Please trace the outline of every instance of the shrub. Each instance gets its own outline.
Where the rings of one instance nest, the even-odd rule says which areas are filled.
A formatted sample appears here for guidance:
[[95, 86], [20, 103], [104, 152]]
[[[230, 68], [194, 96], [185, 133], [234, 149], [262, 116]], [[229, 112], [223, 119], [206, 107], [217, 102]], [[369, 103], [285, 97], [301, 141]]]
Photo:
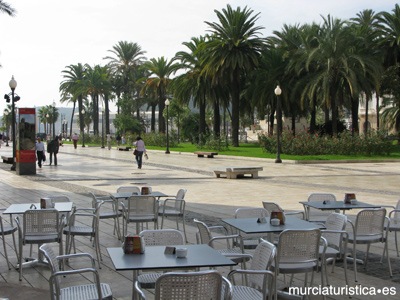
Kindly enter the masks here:
[[227, 137], [226, 135], [222, 135], [218, 136], [214, 134], [211, 134], [207, 136], [200, 136], [196, 139], [199, 141], [196, 145], [196, 148], [201, 149], [213, 150], [218, 151], [229, 150]]

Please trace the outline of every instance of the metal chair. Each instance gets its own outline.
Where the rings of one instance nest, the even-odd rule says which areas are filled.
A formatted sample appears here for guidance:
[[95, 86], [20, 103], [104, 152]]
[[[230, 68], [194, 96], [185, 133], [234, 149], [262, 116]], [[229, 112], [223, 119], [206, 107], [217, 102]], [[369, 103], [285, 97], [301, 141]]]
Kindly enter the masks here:
[[[119, 186], [117, 189], [117, 193], [134, 193], [138, 195], [142, 194], [141, 193], [141, 191], [140, 187], [136, 186]], [[123, 203], [126, 205], [127, 205], [127, 201], [126, 203], [127, 198], [125, 199], [119, 200], [119, 204], [118, 206]], [[118, 208], [121, 212], [122, 210], [122, 206]]]
[[[374, 243], [384, 243], [385, 248], [384, 253], [386, 252], [389, 271], [391, 278], [392, 276], [392, 272], [389, 254], [388, 251], [388, 234], [390, 226], [390, 219], [386, 215], [386, 208], [379, 208], [377, 209], [365, 209], [360, 211], [357, 215], [356, 220], [354, 225], [351, 220], [347, 221], [352, 225], [352, 231], [349, 235], [348, 242], [353, 244], [353, 260], [354, 266], [355, 280], [357, 283], [357, 271], [356, 246], [359, 244], [367, 244], [367, 250], [364, 262], [364, 266], [366, 267], [367, 263], [370, 245]], [[385, 219], [388, 223], [385, 230]]]
[[[59, 212], [55, 209], [35, 209], [33, 210], [27, 210], [23, 216], [23, 223], [21, 228], [21, 223], [18, 216], [15, 219], [18, 227], [19, 245], [19, 280], [22, 281], [23, 255], [23, 246], [27, 244], [31, 245], [36, 244], [40, 247], [42, 244], [49, 243], [59, 243], [59, 253], [63, 255], [62, 231], [65, 226], [65, 215], [59, 216]], [[27, 265], [43, 262], [40, 256], [37, 260], [30, 257], [24, 260], [30, 260], [32, 262], [24, 264]], [[32, 247], [31, 249], [30, 256], [32, 256]]]
[[[154, 299], [159, 300], [185, 300], [189, 299], [194, 300], [206, 300], [211, 299], [216, 300], [227, 299], [231, 299], [232, 295], [232, 284], [218, 272], [209, 270], [211, 271], [176, 273], [168, 273], [164, 274], [157, 279], [155, 287], [155, 295]], [[139, 295], [139, 299], [146, 299], [146, 296], [140, 288], [138, 282], [135, 283], [135, 288]]]
[[161, 229], [163, 229], [164, 219], [166, 217], [175, 217], [176, 220], [177, 230], [179, 230], [178, 218], [182, 218], [183, 225], [183, 229], [186, 242], [187, 242], [187, 238], [185, 224], [185, 202], [184, 198], [187, 191], [186, 189], [179, 189], [175, 198], [166, 198], [160, 206], [158, 213], [159, 216], [162, 216], [161, 225]]
[[269, 214], [274, 211], [281, 211], [285, 213], [285, 215], [301, 215], [301, 219], [305, 220], [305, 214], [303, 211], [285, 212], [277, 203], [273, 202], [262, 201], [263, 207], [267, 210]]
[[[332, 211], [326, 211], [322, 212], [319, 210], [304, 205], [305, 214], [306, 216], [306, 220], [310, 222], [317, 222], [324, 223], [329, 215]], [[326, 201], [335, 202], [337, 201], [335, 195], [330, 193], [311, 193], [308, 198], [308, 202], [317, 201]], [[311, 217], [315, 214], [319, 215], [318, 216], [318, 219]]]
[[[194, 222], [197, 226], [198, 230], [196, 234], [197, 244], [206, 244], [215, 249], [223, 255], [229, 257], [233, 261], [237, 263], [241, 263], [244, 269], [246, 269], [246, 262], [250, 260], [250, 256], [244, 253], [243, 242], [243, 238], [239, 235], [227, 235], [226, 227], [220, 226], [213, 226], [209, 227], [203, 222], [194, 219]], [[225, 235], [213, 236], [210, 229], [219, 229], [224, 231]], [[219, 241], [226, 241], [227, 248], [220, 249], [214, 244]], [[233, 243], [239, 239], [238, 247], [232, 247]], [[232, 240], [232, 243], [228, 242]]]
[[[50, 199], [53, 203], [66, 202], [71, 202], [71, 200], [69, 196], [65, 195], [51, 195], [49, 196], [43, 197], [46, 198]], [[70, 212], [68, 212], [66, 216], [66, 222], [68, 222], [70, 216]]]
[[[11, 270], [10, 263], [8, 257], [6, 246], [5, 236], [8, 235], [12, 235], [13, 240], [14, 250], [16, 253], [17, 259], [19, 262], [18, 256], [18, 252], [15, 239], [15, 234], [13, 234], [17, 231], [17, 227], [12, 224], [6, 223], [3, 222], [3, 219], [0, 215], [0, 223], [1, 235], [3, 244], [4, 254], [9, 270]], [[2, 207], [1, 211], [6, 209], [4, 209]]]
[[[388, 229], [390, 233], [391, 232], [393, 231], [395, 234], [395, 243], [397, 255], [398, 258], [399, 256], [398, 241], [397, 236], [397, 232], [400, 231], [400, 199], [395, 206], [387, 206], [385, 205], [381, 207], [389, 207], [393, 209], [389, 213], [390, 224]], [[386, 230], [386, 225], [385, 228]]]
[[[276, 251], [276, 247], [272, 244], [262, 239], [255, 250], [249, 269], [245, 270], [241, 270], [239, 269], [231, 271], [228, 276], [229, 280], [234, 283], [234, 274], [243, 274], [248, 275], [248, 286], [233, 285], [233, 300], [240, 300], [244, 299], [253, 300], [264, 300], [273, 295], [275, 285], [274, 280], [274, 273], [268, 270], [274, 259]], [[270, 277], [269, 283], [267, 282]], [[275, 295], [275, 300], [276, 299], [276, 292]]]
[[[40, 247], [39, 251], [47, 258], [51, 272], [51, 276], [49, 281], [50, 287], [50, 296], [52, 300], [63, 300], [72, 299], [76, 300], [101, 299], [112, 300], [112, 292], [110, 287], [108, 284], [100, 283], [99, 275], [95, 267], [95, 260], [90, 254], [86, 253], [56, 256], [50, 246], [45, 244]], [[93, 273], [93, 283], [88, 284], [71, 286], [62, 288], [62, 279], [67, 276], [78, 274], [82, 274], [86, 277], [86, 273]], [[91, 266], [87, 268], [83, 268], [65, 271], [60, 270], [59, 265], [63, 265], [65, 260], [69, 259], [69, 260], [82, 257], [90, 258], [89, 259]], [[82, 282], [82, 277], [80, 277], [78, 282]]]
[[74, 248], [74, 253], [76, 253], [75, 236], [83, 236], [90, 237], [91, 241], [93, 239], [93, 244], [95, 248], [97, 258], [100, 269], [101, 267], [100, 262], [102, 259], [100, 248], [99, 237], [99, 213], [102, 202], [100, 202], [96, 208], [74, 208], [69, 221], [68, 225], [64, 228], [63, 232], [66, 236], [66, 240], [65, 253], [70, 255], [73, 244]]
[[326, 279], [327, 284], [329, 285], [329, 281], [327, 273], [327, 264], [328, 260], [332, 260], [332, 274], [334, 271], [335, 263], [337, 258], [343, 258], [344, 263], [344, 267], [345, 281], [347, 286], [348, 284], [347, 268], [346, 249], [347, 251], [348, 234], [345, 230], [347, 221], [347, 216], [339, 213], [332, 213], [328, 217], [325, 223], [325, 229], [321, 230], [322, 234], [322, 237], [324, 237], [327, 243], [327, 247], [325, 253], [325, 260], [322, 260], [323, 251], [323, 247], [320, 245], [320, 253], [321, 263], [325, 263], [324, 267]]
[[[141, 231], [139, 235], [143, 237], [146, 246], [167, 246], [184, 245], [185, 243], [184, 238], [181, 232], [177, 230], [172, 229], [168, 229], [162, 230], [147, 230]], [[140, 275], [139, 275], [137, 280], [141, 288], [154, 288], [156, 281], [163, 273], [145, 273]]]
[[[312, 229], [310, 230], [285, 230], [280, 234], [275, 259], [271, 266], [271, 270], [275, 271], [275, 284], [277, 281], [279, 274], [292, 274], [305, 273], [304, 287], [307, 288], [308, 282], [308, 273], [312, 272], [312, 279], [314, 272], [319, 270], [320, 248], [320, 242], [323, 246], [321, 259], [324, 261], [327, 244], [325, 239], [321, 237], [321, 231], [318, 229]], [[324, 279], [323, 272], [321, 272], [321, 278], [322, 286], [324, 286]]]
[[[246, 207], [244, 208], [238, 208], [235, 212], [235, 219], [246, 218], [260, 218], [269, 217], [269, 213], [268, 212], [265, 208], [255, 207]], [[264, 235], [256, 234], [248, 234], [241, 232], [240, 235], [243, 239], [243, 248], [246, 249], [254, 249], [257, 247], [260, 238], [264, 237]], [[238, 230], [231, 229], [234, 234]], [[236, 241], [234, 242], [238, 243], [240, 240]]]
[[140, 223], [154, 222], [154, 229], [158, 229], [158, 202], [155, 197], [151, 196], [133, 196], [127, 199], [127, 206], [122, 202], [123, 214], [123, 236], [127, 235], [127, 227], [129, 223], [136, 223], [136, 232], [138, 233], [140, 232], [139, 228]]
[[113, 234], [117, 233], [118, 239], [121, 239], [121, 236], [119, 219], [122, 215], [122, 212], [118, 210], [118, 202], [112, 198], [108, 196], [96, 196], [93, 192], [89, 191], [89, 193], [92, 198], [92, 208], [96, 208], [98, 205], [100, 210], [99, 215], [99, 220], [106, 219], [113, 219], [114, 221], [114, 225]]

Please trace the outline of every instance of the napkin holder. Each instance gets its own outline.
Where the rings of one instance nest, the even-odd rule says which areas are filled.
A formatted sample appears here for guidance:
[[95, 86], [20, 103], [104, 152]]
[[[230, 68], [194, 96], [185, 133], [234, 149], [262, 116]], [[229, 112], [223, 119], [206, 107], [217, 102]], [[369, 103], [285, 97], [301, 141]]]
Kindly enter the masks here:
[[350, 200], [356, 200], [356, 197], [354, 193], [345, 193], [344, 202], [346, 204], [351, 204], [352, 201]]
[[270, 220], [275, 219], [279, 219], [280, 221], [280, 225], [284, 225], [285, 223], [285, 215], [283, 211], [272, 211], [270, 216]]
[[145, 250], [145, 244], [144, 240], [142, 236], [134, 235], [129, 235], [125, 236], [124, 241], [122, 245], [123, 250], [125, 254], [143, 254]]
[[149, 187], [142, 187], [141, 190], [141, 195], [147, 195], [151, 194], [151, 188]]
[[51, 200], [50, 198], [41, 198], [40, 201], [40, 208], [43, 209], [47, 209], [54, 208], [54, 204]]

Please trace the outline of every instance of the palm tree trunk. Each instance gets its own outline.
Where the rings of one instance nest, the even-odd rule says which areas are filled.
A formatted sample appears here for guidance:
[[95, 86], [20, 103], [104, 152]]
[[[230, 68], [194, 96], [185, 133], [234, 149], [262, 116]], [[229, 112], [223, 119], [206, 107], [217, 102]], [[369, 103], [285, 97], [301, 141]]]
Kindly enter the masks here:
[[352, 123], [352, 132], [353, 136], [359, 131], [358, 120], [358, 119], [359, 99], [357, 98], [352, 97], [351, 101], [351, 105]]
[[377, 128], [378, 132], [380, 128], [379, 115], [379, 95], [377, 91], [376, 93], [376, 118]]
[[205, 117], [206, 107], [205, 102], [205, 98], [204, 96], [199, 99], [199, 133], [200, 137], [202, 137], [204, 143], [204, 136], [206, 132], [206, 122]]
[[336, 93], [334, 92], [332, 92], [331, 102], [332, 120], [332, 134], [333, 136], [337, 136], [338, 132], [337, 122], [338, 120], [338, 112], [336, 104]]
[[365, 120], [363, 128], [364, 135], [366, 135], [367, 134], [369, 129], [368, 123], [369, 119], [368, 121], [369, 113], [368, 115], [369, 107], [369, 96], [366, 96], [365, 114]]
[[163, 113], [165, 106], [164, 91], [162, 87], [162, 83], [160, 83], [160, 85], [158, 89], [159, 93], [159, 104], [158, 102], [159, 110], [159, 117], [158, 115], [159, 123], [159, 133], [165, 133], [166, 124], [165, 123], [165, 119], [163, 115]]
[[214, 133], [216, 136], [220, 136], [220, 122], [221, 122], [219, 106], [219, 99], [216, 99], [214, 102], [214, 114], [213, 127]]
[[233, 72], [232, 89], [232, 146], [235, 147], [239, 147], [239, 114], [240, 92], [240, 73], [238, 68], [237, 66]]
[[[76, 104], [76, 101], [74, 101], [73, 104], [73, 108], [71, 117], [70, 126], [70, 136], [72, 136], [72, 127], [74, 116]], [[68, 136], [67, 132], [66, 134], [66, 138]], [[67, 130], [67, 127], [66, 128]]]
[[[85, 128], [84, 119], [84, 115], [82, 114], [83, 106], [83, 99], [82, 95], [79, 95], [78, 100], [79, 114], [80, 136], [83, 136], [84, 132], [84, 126]], [[72, 121], [71, 123], [71, 135], [72, 133]]]
[[105, 128], [106, 134], [109, 134], [110, 132], [110, 128], [109, 105], [109, 99], [108, 94], [105, 94], [104, 96], [105, 114]]

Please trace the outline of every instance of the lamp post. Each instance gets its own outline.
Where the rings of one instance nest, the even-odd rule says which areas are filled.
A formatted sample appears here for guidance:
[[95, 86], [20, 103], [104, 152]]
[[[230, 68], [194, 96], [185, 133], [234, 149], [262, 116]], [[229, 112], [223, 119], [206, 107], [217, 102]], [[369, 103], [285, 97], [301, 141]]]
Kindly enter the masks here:
[[[9, 131], [7, 130], [6, 144], [7, 148], [9, 146], [8, 142], [9, 136]], [[10, 115], [9, 114], [8, 110], [5, 110], [4, 113], [6, 116]], [[7, 118], [7, 122], [8, 121], [8, 117], [5, 118]], [[8, 130], [8, 125], [7, 128]]]
[[101, 148], [105, 148], [104, 143], [104, 108], [103, 106], [101, 110], [102, 114], [102, 144]]
[[53, 121], [52, 119], [53, 123], [53, 139], [54, 139], [56, 135], [55, 132], [55, 124], [56, 120], [55, 115], [55, 110], [56, 104], [54, 100], [52, 104], [53, 110], [53, 115], [52, 117]]
[[167, 118], [166, 123], [167, 127], [166, 134], [166, 150], [165, 152], [166, 154], [170, 154], [169, 147], [169, 132], [168, 119], [169, 117], [168, 110], [170, 103], [171, 102], [167, 99], [165, 100], [165, 104], [167, 111]]
[[281, 116], [280, 103], [279, 99], [282, 92], [282, 91], [279, 85], [278, 84], [275, 90], [274, 89], [275, 94], [277, 97], [276, 114], [277, 116], [277, 157], [275, 161], [275, 163], [282, 163], [282, 161], [280, 157], [280, 153], [281, 149], [280, 144], [280, 131], [282, 126], [281, 123]]
[[13, 150], [13, 164], [11, 168], [11, 170], [15, 170], [16, 168], [16, 130], [15, 125], [16, 121], [15, 110], [15, 97], [14, 92], [17, 86], [17, 83], [13, 75], [12, 78], [9, 83], [12, 93], [12, 130]]
[[[82, 143], [82, 147], [85, 147], [84, 138], [84, 129], [85, 125], [84, 127], [85, 124], [83, 124], [83, 128]], [[85, 112], [84, 108], [83, 110], [82, 108], [81, 113], [84, 117]]]
[[[49, 120], [50, 116], [47, 112], [46, 117], [47, 125], [45, 131], [49, 130], [50, 132], [51, 130], [50, 124]], [[48, 135], [50, 135], [49, 133]]]

